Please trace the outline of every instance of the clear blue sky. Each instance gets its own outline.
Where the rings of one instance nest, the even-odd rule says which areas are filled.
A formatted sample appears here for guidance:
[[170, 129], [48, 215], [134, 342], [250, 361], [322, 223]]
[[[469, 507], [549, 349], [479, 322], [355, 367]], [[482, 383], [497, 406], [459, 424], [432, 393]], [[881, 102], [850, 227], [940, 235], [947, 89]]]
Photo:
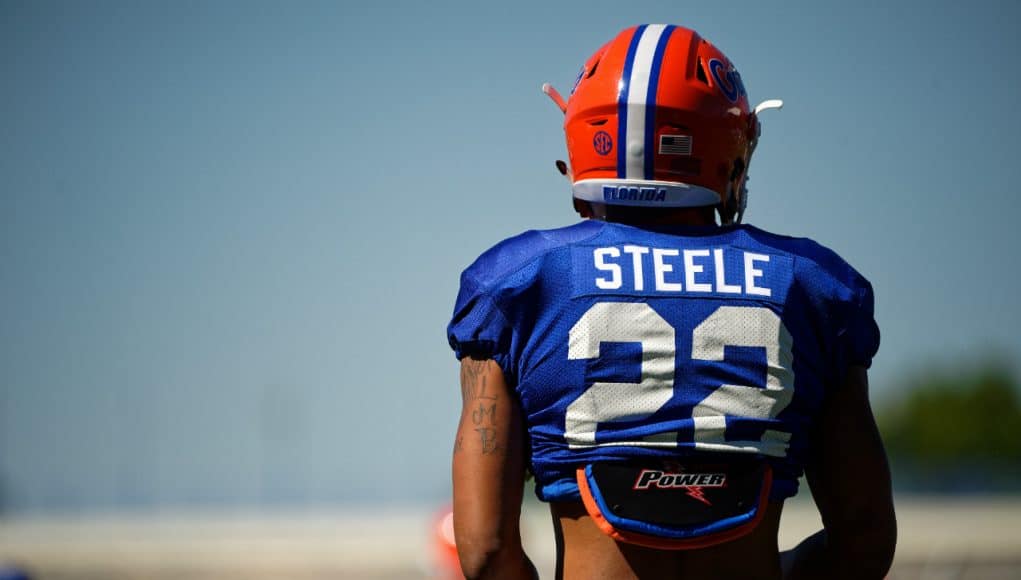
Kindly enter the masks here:
[[22, 511], [187, 504], [253, 505], [439, 498], [447, 493], [449, 449], [458, 407], [456, 366], [443, 337], [461, 269], [485, 248], [521, 230], [573, 223], [568, 185], [552, 166], [564, 153], [560, 113], [538, 90], [544, 80], [568, 89], [580, 65], [600, 45], [629, 24], [665, 21], [693, 27], [723, 49], [738, 66], [753, 101], [780, 97], [787, 107], [764, 115], [764, 135], [751, 167], [749, 222], [770, 230], [812, 237], [836, 250], [873, 281], [884, 342], [872, 374], [877, 397], [888, 396], [903, 374], [930, 364], [953, 365], [991, 352], [1021, 361], [1018, 209], [1021, 68], [1017, 2], [404, 2], [0, 2], [0, 506]]

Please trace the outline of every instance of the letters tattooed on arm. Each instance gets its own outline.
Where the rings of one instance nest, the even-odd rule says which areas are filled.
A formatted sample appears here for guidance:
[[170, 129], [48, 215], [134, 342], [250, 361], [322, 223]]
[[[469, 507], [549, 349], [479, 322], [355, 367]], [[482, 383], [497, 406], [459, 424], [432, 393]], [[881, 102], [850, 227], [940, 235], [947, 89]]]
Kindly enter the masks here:
[[504, 450], [498, 443], [495, 430], [491, 428], [478, 428], [474, 430], [479, 434], [481, 446], [481, 451], [483, 455], [487, 455]]
[[487, 406], [486, 403], [479, 403], [478, 407], [473, 411], [472, 416], [473, 423], [476, 425], [480, 425], [484, 423], [491, 425], [495, 425], [495, 419], [496, 403]]
[[488, 389], [488, 379], [489, 369], [487, 360], [481, 360], [467, 359], [462, 363], [461, 370], [461, 386], [463, 399], [465, 402], [478, 399], [495, 400], [496, 398]]
[[[505, 446], [501, 442], [501, 438], [496, 419], [502, 407], [507, 402], [499, 400], [498, 391], [493, 388], [491, 381], [492, 363], [487, 360], [464, 359], [461, 369], [461, 386], [464, 406], [462, 424], [466, 426], [469, 416], [473, 430], [478, 434], [478, 447], [468, 445], [473, 449], [477, 449], [485, 456], [501, 451], [506, 452]], [[455, 453], [464, 449], [463, 435], [467, 431], [462, 431], [455, 445]]]

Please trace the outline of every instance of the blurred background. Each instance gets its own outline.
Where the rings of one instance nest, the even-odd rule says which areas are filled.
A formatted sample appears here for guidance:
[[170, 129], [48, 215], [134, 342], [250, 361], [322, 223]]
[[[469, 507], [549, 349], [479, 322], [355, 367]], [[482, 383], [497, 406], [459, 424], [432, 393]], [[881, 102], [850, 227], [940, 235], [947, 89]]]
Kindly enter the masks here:
[[[1021, 578], [1021, 428], [1018, 194], [1020, 5], [1015, 2], [583, 2], [65, 2], [0, 0], [0, 560], [44, 578], [425, 577], [435, 568], [433, 545], [449, 490], [449, 453], [459, 407], [456, 363], [443, 336], [462, 269], [487, 247], [522, 230], [573, 224], [569, 188], [552, 163], [565, 156], [560, 113], [538, 89], [547, 80], [566, 93], [585, 59], [620, 30], [638, 22], [668, 22], [692, 27], [724, 50], [740, 70], [752, 102], [782, 97], [785, 110], [764, 114], [746, 221], [768, 230], [814, 238], [840, 253], [874, 283], [883, 344], [871, 372], [874, 405], [891, 453], [902, 529], [893, 578]], [[806, 491], [785, 512], [782, 543], [788, 548], [819, 525]], [[533, 553], [547, 571], [552, 552], [546, 514], [530, 502], [525, 527]]]

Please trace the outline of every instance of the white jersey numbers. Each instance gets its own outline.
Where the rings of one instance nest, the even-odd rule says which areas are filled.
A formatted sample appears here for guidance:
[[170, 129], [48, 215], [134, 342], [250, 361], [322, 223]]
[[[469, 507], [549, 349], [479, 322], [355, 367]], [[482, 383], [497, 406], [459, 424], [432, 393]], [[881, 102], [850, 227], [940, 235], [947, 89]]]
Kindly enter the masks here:
[[[565, 436], [571, 447], [595, 445], [596, 423], [605, 422], [639, 420], [652, 415], [672, 397], [675, 371], [675, 329], [647, 304], [635, 303], [603, 302], [594, 304], [570, 330], [568, 358], [572, 360], [599, 358], [602, 342], [639, 342], [642, 350], [640, 383], [596, 382], [567, 407], [566, 413]], [[642, 442], [623, 442], [617, 444], [634, 445]]]
[[792, 337], [776, 313], [766, 308], [722, 306], [694, 329], [692, 339], [692, 359], [723, 362], [725, 346], [763, 347], [766, 354], [766, 382], [765, 386], [721, 385], [693, 408], [695, 447], [702, 449], [720, 451], [742, 451], [785, 457], [790, 433], [766, 430], [760, 441], [725, 441], [726, 416], [760, 419], [773, 419], [789, 404], [793, 395], [794, 376], [792, 368]]
[[[633, 440], [595, 442], [598, 424], [645, 419], [658, 411], [674, 396], [676, 362], [675, 329], [647, 303], [601, 302], [593, 305], [570, 330], [568, 359], [599, 359], [601, 343], [638, 343], [641, 348], [640, 382], [596, 382], [567, 407], [565, 422], [565, 438], [571, 448], [626, 445], [635, 446], [677, 447], [677, 432], [663, 432]], [[714, 451], [756, 453], [785, 457], [790, 436], [787, 432], [767, 429], [759, 440], [729, 441], [725, 438], [727, 417], [772, 420], [790, 403], [793, 394], [792, 337], [773, 310], [762, 307], [721, 306], [694, 328], [691, 339], [693, 360], [724, 362], [725, 346], [762, 347], [766, 353], [765, 385], [711, 385], [715, 389], [692, 409], [695, 448]]]

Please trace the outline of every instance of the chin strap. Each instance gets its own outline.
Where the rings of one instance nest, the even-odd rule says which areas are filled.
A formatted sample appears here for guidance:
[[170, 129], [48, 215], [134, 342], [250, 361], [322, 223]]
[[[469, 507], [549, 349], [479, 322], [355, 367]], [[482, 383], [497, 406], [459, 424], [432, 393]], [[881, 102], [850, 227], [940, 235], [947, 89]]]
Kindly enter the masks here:
[[[737, 197], [732, 187], [728, 189], [728, 196], [726, 201], [717, 205], [717, 213], [719, 214], [721, 225], [731, 225], [740, 223], [744, 212], [744, 207], [738, 207]], [[741, 200], [746, 199], [747, 191], [742, 185]]]

